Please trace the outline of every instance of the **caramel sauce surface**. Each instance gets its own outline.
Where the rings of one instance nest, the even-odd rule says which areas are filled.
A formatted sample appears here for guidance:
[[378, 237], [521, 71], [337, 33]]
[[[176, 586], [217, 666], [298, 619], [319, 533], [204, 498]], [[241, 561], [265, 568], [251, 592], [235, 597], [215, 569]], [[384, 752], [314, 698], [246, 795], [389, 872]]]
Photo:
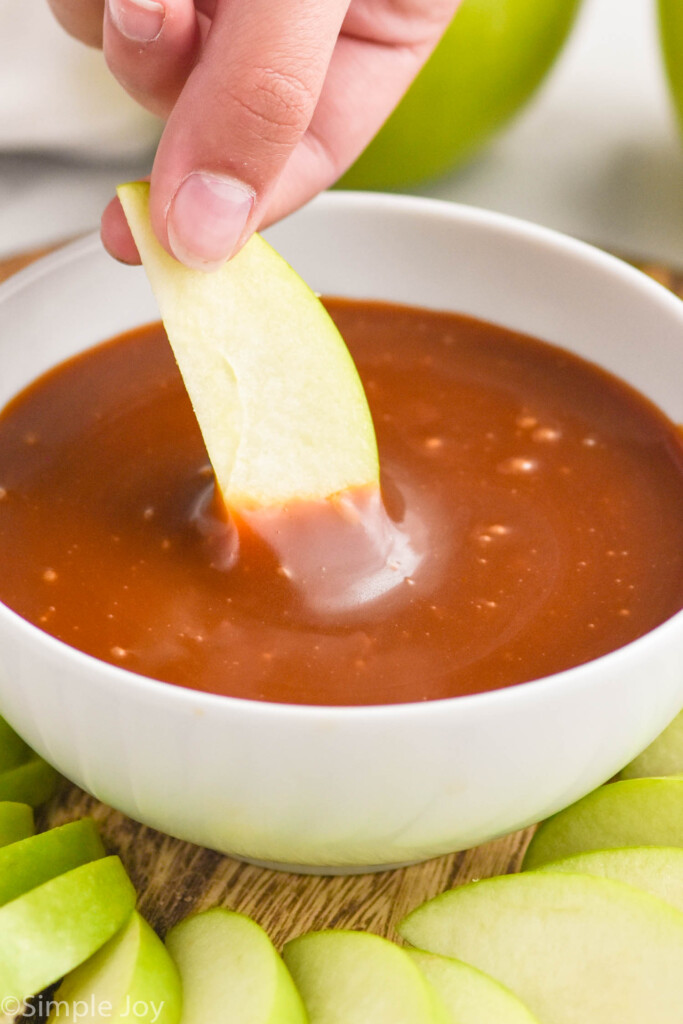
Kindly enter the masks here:
[[377, 304], [327, 300], [360, 370], [379, 437], [384, 509], [373, 493], [345, 495], [324, 510], [293, 506], [265, 524], [251, 519], [227, 523], [216, 511], [212, 475], [193, 413], [161, 327], [151, 326], [104, 344], [52, 370], [10, 403], [0, 418], [0, 600], [54, 637], [99, 658], [168, 683], [234, 696], [288, 703], [371, 704], [429, 700], [510, 686], [578, 665], [632, 641], [683, 608], [683, 441], [674, 425], [626, 385], [566, 352], [495, 326], [458, 316]]

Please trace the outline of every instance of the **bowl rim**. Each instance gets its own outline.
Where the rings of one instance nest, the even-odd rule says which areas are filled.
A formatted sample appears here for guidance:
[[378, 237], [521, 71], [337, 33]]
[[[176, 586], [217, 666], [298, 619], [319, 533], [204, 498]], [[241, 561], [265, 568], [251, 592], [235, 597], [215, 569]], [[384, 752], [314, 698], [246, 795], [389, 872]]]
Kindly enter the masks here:
[[[398, 703], [358, 705], [291, 704], [222, 695], [165, 682], [96, 658], [41, 630], [0, 601], [0, 620], [5, 619], [9, 627], [26, 635], [26, 642], [41, 645], [61, 660], [72, 659], [102, 685], [109, 682], [127, 688], [122, 699], [130, 692], [156, 701], [165, 699], [196, 714], [198, 707], [212, 713], [240, 712], [263, 717], [293, 718], [308, 721], [333, 718], [339, 724], [367, 718], [383, 724], [410, 716], [441, 716], [445, 709], [459, 708], [465, 714], [488, 709], [492, 704], [503, 705], [537, 699], [540, 687], [548, 698], [569, 687], [574, 693], [582, 686], [600, 686], [601, 679], [590, 678], [597, 672], [604, 683], [619, 675], [622, 661], [654, 644], [666, 641], [666, 633], [683, 634], [683, 609], [634, 640], [599, 657], [560, 672], [493, 690], [442, 698]], [[305, 206], [305, 211], [350, 206], [364, 210], [414, 213], [441, 221], [463, 222], [494, 232], [504, 231], [615, 274], [673, 312], [683, 324], [683, 303], [674, 293], [624, 260], [569, 235], [510, 215], [458, 203], [418, 196], [337, 190], [319, 195]], [[92, 253], [103, 253], [99, 232], [93, 231], [41, 257], [0, 284], [0, 304], [58, 270]]]

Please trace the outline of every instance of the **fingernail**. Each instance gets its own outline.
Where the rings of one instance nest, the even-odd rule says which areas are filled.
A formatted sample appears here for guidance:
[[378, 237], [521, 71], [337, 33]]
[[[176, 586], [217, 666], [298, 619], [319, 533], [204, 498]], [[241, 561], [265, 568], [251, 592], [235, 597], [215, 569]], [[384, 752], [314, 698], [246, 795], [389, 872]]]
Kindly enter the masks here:
[[130, 40], [146, 43], [154, 41], [160, 33], [164, 22], [165, 10], [163, 4], [154, 0], [107, 0], [110, 16], [117, 29]]
[[243, 233], [254, 202], [254, 196], [244, 184], [235, 179], [204, 172], [193, 172], [184, 179], [172, 200], [167, 218], [167, 230], [170, 247], [178, 260], [195, 269], [211, 270], [218, 267], [234, 253]]

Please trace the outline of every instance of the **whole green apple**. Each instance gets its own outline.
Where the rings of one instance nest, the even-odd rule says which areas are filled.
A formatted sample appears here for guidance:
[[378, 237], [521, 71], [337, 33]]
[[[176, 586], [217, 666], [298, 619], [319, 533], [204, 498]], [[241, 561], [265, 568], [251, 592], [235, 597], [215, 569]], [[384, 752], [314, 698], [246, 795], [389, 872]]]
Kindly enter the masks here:
[[438, 176], [473, 153], [523, 105], [543, 79], [562, 46], [573, 23], [580, 0], [464, 0], [444, 36], [395, 111], [360, 157], [341, 179], [340, 187], [356, 189], [377, 189], [401, 187]]
[[682, 131], [683, 129], [683, 5], [680, 0], [659, 0], [659, 17], [660, 33], [667, 72], [674, 102]]

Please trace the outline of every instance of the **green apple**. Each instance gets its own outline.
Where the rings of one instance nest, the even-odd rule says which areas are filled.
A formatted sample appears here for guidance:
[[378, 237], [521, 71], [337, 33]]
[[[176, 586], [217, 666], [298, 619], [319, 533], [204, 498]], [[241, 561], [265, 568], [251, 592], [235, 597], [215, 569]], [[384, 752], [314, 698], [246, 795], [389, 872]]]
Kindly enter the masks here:
[[654, 896], [618, 881], [586, 875], [537, 871], [488, 879], [456, 888], [414, 910], [400, 925], [400, 933], [414, 946], [465, 961], [509, 987], [545, 1024], [641, 1024], [645, 1021], [661, 1024], [681, 1024], [681, 966], [683, 962], [683, 914]]
[[538, 870], [562, 871], [587, 874], [614, 879], [634, 886], [658, 897], [683, 913], [683, 849], [679, 847], [629, 847], [581, 853], [541, 866]]
[[63, 873], [105, 856], [105, 852], [95, 823], [90, 819], [82, 819], [18, 841], [0, 849], [0, 907], [36, 887]]
[[183, 994], [182, 1024], [204, 1024], [208, 1021], [218, 1019], [243, 1024], [307, 1024], [307, 1017], [301, 999], [281, 958], [263, 929], [248, 917], [222, 908], [217, 908], [187, 918], [170, 930], [166, 938], [166, 945], [180, 972]]
[[0, 1002], [19, 1004], [61, 978], [91, 956], [126, 923], [135, 906], [135, 891], [118, 857], [113, 856], [93, 861], [54, 878], [22, 895], [0, 908]]
[[11, 728], [5, 720], [0, 717], [0, 773], [17, 766], [30, 759], [32, 752], [30, 748]]
[[582, 852], [632, 846], [683, 846], [683, 777], [626, 780], [612, 783], [599, 788], [569, 807], [543, 822], [534, 835], [525, 855], [523, 868], [527, 870]]
[[538, 1020], [512, 992], [494, 979], [464, 962], [448, 957], [416, 950], [408, 950], [409, 955], [439, 994], [452, 1019], [452, 1024], [541, 1024]]
[[683, 6], [680, 0], [659, 0], [659, 18], [660, 34], [667, 73], [676, 110], [681, 128], [683, 129]]
[[251, 509], [284, 505], [293, 499], [320, 500], [352, 487], [378, 486], [379, 472], [375, 435], [367, 403], [356, 369], [340, 335], [319, 299], [261, 237], [254, 236], [235, 258], [213, 273], [191, 270], [172, 259], [156, 240], [150, 224], [147, 183], [129, 183], [117, 191], [162, 314], [167, 333], [195, 411], [222, 495], [228, 507]]
[[26, 803], [36, 807], [45, 802], [51, 797], [54, 791], [59, 777], [55, 769], [34, 753], [27, 762], [3, 772], [0, 775], [0, 801], [14, 801]]
[[620, 772], [620, 779], [683, 774], [683, 712], [681, 712], [659, 736], [643, 751]]
[[395, 111], [356, 162], [340, 181], [341, 187], [368, 189], [396, 188], [438, 176], [473, 153], [523, 105], [544, 78], [567, 37], [579, 5], [578, 0], [464, 0], [441, 41]]
[[[133, 1021], [143, 1024], [177, 1024], [180, 1018], [182, 1001], [180, 977], [176, 968], [162, 941], [136, 911], [126, 926], [92, 957], [68, 975], [56, 992], [48, 1024], [96, 1024], [104, 1019], [114, 1024]], [[216, 1003], [204, 1021], [220, 1018], [221, 1005]]]
[[282, 953], [302, 996], [311, 1024], [431, 1024], [449, 1024], [449, 1014], [437, 993], [405, 951], [388, 940], [373, 934], [358, 931], [331, 930], [308, 933], [286, 944]]
[[17, 802], [5, 801], [0, 803], [0, 848], [32, 836], [34, 832], [33, 810], [29, 805]]

